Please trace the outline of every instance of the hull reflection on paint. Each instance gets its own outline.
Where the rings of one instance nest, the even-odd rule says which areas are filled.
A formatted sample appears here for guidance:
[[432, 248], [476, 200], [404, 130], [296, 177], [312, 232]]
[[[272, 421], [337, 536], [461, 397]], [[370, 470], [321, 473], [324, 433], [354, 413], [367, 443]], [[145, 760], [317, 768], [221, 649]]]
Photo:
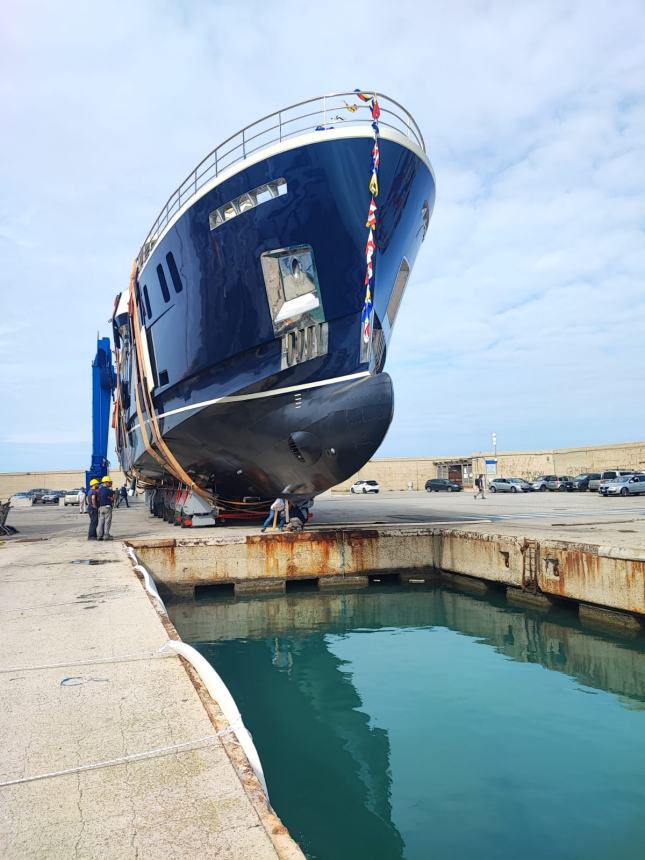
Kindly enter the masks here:
[[[411, 268], [427, 230], [434, 203], [434, 177], [418, 130], [409, 114], [393, 102], [392, 124], [382, 123], [371, 337], [364, 343], [361, 322], [364, 297], [366, 218], [371, 196], [367, 184], [373, 141], [370, 117], [352, 113], [346, 122], [316, 124], [296, 134], [284, 133], [287, 111], [277, 115], [281, 129], [260, 146], [250, 149], [251, 127], [242, 134], [240, 153], [226, 162], [220, 146], [171, 197], [140, 251], [130, 294], [117, 297], [113, 324], [120, 382], [116, 424], [119, 459], [126, 472], [154, 481], [164, 478], [163, 449], [155, 441], [149, 411], [157, 416], [159, 435], [190, 479], [226, 498], [285, 496], [309, 498], [357, 472], [381, 444], [393, 415], [393, 387], [384, 369], [389, 341]], [[240, 146], [234, 138], [225, 153]], [[327, 117], [331, 97], [321, 107]]]

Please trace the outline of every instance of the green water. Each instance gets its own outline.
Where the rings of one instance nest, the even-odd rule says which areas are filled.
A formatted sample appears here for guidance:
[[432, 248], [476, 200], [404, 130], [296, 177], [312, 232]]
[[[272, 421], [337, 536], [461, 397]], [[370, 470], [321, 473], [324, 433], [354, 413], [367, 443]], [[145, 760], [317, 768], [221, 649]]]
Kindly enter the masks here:
[[636, 858], [645, 858], [645, 651], [642, 640], [627, 642], [583, 631], [572, 613], [543, 616], [512, 609], [502, 600], [481, 599], [442, 589], [411, 590], [385, 587], [347, 594], [306, 593], [253, 601], [203, 601], [171, 607], [171, 614], [183, 638], [202, 651], [228, 684], [258, 747], [273, 806], [310, 859], [347, 860], [539, 858]]

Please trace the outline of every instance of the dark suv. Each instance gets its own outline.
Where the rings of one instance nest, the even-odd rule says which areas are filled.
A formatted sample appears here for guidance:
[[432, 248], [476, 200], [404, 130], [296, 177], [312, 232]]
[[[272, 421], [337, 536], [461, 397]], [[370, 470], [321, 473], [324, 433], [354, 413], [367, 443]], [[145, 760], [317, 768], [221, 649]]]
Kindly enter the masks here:
[[47, 488], [34, 488], [27, 491], [29, 496], [32, 498], [34, 504], [42, 502], [43, 496], [51, 491]]
[[575, 477], [573, 482], [574, 484], [574, 489], [582, 492], [587, 491], [590, 489], [589, 485], [590, 481], [597, 480], [598, 482], [601, 478], [601, 473], [584, 473]]
[[434, 479], [430, 479], [426, 481], [425, 488], [427, 492], [438, 492], [442, 491], [451, 492], [457, 492], [462, 490], [462, 486], [457, 483], [448, 479], [436, 478]]

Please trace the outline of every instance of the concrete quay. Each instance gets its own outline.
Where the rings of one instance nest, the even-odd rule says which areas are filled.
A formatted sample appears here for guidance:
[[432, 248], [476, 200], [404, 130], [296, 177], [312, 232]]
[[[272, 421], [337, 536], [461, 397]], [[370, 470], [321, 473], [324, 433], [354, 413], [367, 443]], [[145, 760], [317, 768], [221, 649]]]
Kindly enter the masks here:
[[478, 499], [467, 493], [439, 497], [422, 493], [388, 493], [372, 497], [327, 496], [316, 501], [315, 518], [303, 534], [259, 534], [256, 527], [240, 527], [198, 532], [180, 531], [164, 523], [151, 534], [131, 541], [163, 589], [177, 596], [192, 597], [196, 586], [232, 584], [237, 594], [283, 591], [291, 580], [317, 579], [320, 587], [366, 585], [370, 576], [395, 573], [407, 580], [440, 575], [472, 591], [489, 585], [507, 588], [509, 600], [547, 610], [554, 600], [576, 601], [581, 607], [581, 618], [591, 624], [603, 623], [627, 631], [641, 631], [645, 617], [645, 498], [607, 499], [594, 494], [536, 494]]
[[[368, 585], [370, 576], [394, 574], [411, 582], [441, 575], [445, 581], [472, 592], [491, 587], [506, 589], [510, 601], [547, 611], [554, 600], [573, 601], [582, 608], [580, 617], [591, 626], [604, 623], [624, 632], [640, 632], [645, 616], [645, 497], [605, 498], [593, 493], [545, 493], [488, 496], [486, 500], [475, 500], [472, 493], [430, 494], [423, 492], [395, 492], [369, 496], [330, 493], [316, 499], [314, 519], [302, 534], [260, 533], [257, 525], [240, 525], [202, 529], [180, 529], [150, 516], [143, 504], [115, 512], [113, 533], [132, 544], [164, 592], [191, 599], [198, 586], [224, 586], [239, 594], [282, 592], [295, 580], [313, 580], [326, 588]], [[79, 514], [73, 508], [47, 509], [34, 507], [10, 512], [10, 521], [26, 537], [46, 534], [67, 535], [78, 529]]]
[[[0, 664], [0, 727], [4, 749], [0, 769], [0, 853], [5, 860], [32, 858], [217, 858], [239, 859], [304, 858], [269, 804], [216, 703], [209, 699], [193, 671], [177, 656], [165, 656], [159, 649], [176, 634], [170, 622], [156, 611], [135, 574], [121, 541], [89, 543], [84, 539], [88, 521], [74, 509], [24, 510], [11, 517], [20, 534], [0, 542], [0, 587], [3, 646]], [[137, 532], [137, 511], [115, 511], [113, 532]]]

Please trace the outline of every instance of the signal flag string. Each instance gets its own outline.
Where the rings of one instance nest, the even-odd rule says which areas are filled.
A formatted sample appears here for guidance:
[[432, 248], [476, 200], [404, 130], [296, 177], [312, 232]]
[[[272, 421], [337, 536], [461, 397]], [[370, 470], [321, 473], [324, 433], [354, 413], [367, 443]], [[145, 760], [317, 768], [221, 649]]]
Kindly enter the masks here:
[[364, 283], [365, 289], [365, 295], [361, 318], [362, 337], [365, 344], [370, 342], [372, 330], [373, 308], [372, 293], [374, 270], [373, 258], [376, 251], [377, 205], [376, 200], [379, 193], [379, 185], [378, 180], [380, 164], [379, 129], [380, 108], [376, 94], [370, 95], [356, 88], [355, 93], [360, 100], [369, 104], [372, 118], [372, 126], [374, 133], [374, 144], [372, 150], [371, 176], [369, 186], [371, 197], [366, 224], [368, 231], [368, 237], [365, 250], [366, 264], [366, 271]]

